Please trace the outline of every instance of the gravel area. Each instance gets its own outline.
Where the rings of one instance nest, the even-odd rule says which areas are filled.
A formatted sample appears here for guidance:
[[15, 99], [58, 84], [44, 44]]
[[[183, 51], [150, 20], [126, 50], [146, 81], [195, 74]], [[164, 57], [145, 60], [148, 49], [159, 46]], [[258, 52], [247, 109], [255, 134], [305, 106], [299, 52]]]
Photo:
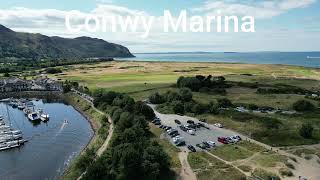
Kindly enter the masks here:
[[[219, 137], [225, 137], [235, 135], [232, 131], [228, 131], [223, 129], [224, 128], [218, 128], [212, 125], [205, 123], [206, 127], [210, 127], [208, 128], [210, 129], [202, 128], [196, 130], [195, 135], [191, 135], [184, 131], [183, 131], [178, 127], [179, 125], [175, 123], [175, 119], [179, 120], [182, 124], [180, 125], [188, 125], [187, 121], [190, 120], [194, 121], [196, 123], [202, 123], [197, 119], [192, 117], [176, 115], [172, 114], [162, 114], [158, 112], [154, 109], [155, 105], [148, 105], [153, 108], [155, 113], [158, 118], [160, 118], [162, 124], [168, 126], [169, 126], [177, 130], [178, 130], [179, 134], [183, 137], [187, 145], [192, 145], [198, 149], [199, 150], [200, 149], [196, 147], [196, 144], [202, 143], [204, 141], [213, 141], [215, 142], [217, 146], [224, 145], [217, 141], [218, 136]], [[169, 138], [173, 144], [172, 139], [169, 135], [165, 134], [162, 135], [168, 138]]]

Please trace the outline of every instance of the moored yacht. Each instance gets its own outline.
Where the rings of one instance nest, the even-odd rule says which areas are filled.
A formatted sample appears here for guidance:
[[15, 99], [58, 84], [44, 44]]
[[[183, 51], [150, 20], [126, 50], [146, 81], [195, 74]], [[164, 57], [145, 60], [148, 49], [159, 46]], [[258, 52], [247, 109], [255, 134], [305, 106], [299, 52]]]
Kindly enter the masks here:
[[29, 114], [28, 115], [28, 119], [31, 121], [35, 121], [40, 120], [40, 116], [37, 114], [39, 113], [33, 112]]

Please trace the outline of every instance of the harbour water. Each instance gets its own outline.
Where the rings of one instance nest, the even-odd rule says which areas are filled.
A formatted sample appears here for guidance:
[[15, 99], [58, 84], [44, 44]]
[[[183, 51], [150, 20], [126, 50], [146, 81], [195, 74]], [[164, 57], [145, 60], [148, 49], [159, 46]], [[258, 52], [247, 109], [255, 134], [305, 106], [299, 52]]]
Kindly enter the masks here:
[[33, 101], [36, 108], [40, 108], [50, 115], [50, 120], [47, 122], [34, 123], [30, 122], [22, 111], [14, 108], [4, 103], [0, 103], [0, 114], [4, 117], [6, 124], [10, 124], [14, 129], [18, 129], [22, 131], [24, 139], [29, 140], [23, 146], [4, 151], [0, 151], [0, 179], [22, 179], [26, 180], [45, 179], [58, 179], [63, 173], [73, 159], [83, 150], [90, 140], [93, 135], [93, 131], [88, 121], [78, 112], [71, 106], [58, 102], [50, 103], [39, 100], [41, 101]]
[[214, 53], [206, 52], [184, 52], [180, 53], [143, 53], [133, 54], [137, 57], [133, 58], [126, 59], [124, 60], [141, 61], [162, 61], [185, 62], [217, 62], [236, 63], [259, 64], [277, 64], [294, 65], [299, 66], [320, 68], [320, 52], [243, 52], [239, 53], [229, 52], [212, 52]]

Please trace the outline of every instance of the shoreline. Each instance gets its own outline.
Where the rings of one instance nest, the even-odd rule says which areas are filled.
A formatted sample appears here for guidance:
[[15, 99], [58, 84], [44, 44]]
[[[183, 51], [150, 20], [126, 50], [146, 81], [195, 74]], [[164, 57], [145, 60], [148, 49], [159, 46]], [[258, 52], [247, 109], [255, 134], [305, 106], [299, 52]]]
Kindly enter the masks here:
[[92, 117], [87, 113], [76, 103], [71, 99], [69, 98], [74, 98], [74, 96], [81, 98], [81, 97], [73, 93], [68, 93], [70, 94], [62, 94], [62, 96], [61, 98], [71, 106], [83, 116], [84, 116], [87, 121], [88, 121], [93, 132], [93, 134], [89, 141], [85, 146], [79, 153], [78, 155], [74, 157], [69, 165], [64, 170], [64, 171], [59, 178], [59, 179], [63, 179], [66, 178], [67, 174], [72, 170], [72, 166], [76, 161], [90, 146], [94, 146], [95, 142], [99, 140], [97, 132], [101, 126], [99, 122]]

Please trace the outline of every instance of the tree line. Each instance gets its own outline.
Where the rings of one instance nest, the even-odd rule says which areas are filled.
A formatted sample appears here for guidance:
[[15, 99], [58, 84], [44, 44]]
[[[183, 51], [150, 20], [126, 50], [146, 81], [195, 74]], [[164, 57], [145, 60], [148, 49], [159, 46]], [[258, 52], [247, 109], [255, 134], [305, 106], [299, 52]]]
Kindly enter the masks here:
[[137, 101], [127, 95], [115, 92], [106, 92], [102, 90], [94, 92], [94, 105], [100, 109], [108, 113], [112, 117], [115, 127], [113, 136], [109, 147], [103, 154], [87, 167], [86, 173], [82, 178], [91, 180], [98, 179], [106, 179], [115, 180], [128, 179], [155, 180], [170, 176], [170, 163], [168, 155], [164, 151], [162, 147], [155, 141], [151, 139], [151, 134], [149, 130], [148, 121], [153, 120], [155, 115], [152, 109], [143, 102]]

